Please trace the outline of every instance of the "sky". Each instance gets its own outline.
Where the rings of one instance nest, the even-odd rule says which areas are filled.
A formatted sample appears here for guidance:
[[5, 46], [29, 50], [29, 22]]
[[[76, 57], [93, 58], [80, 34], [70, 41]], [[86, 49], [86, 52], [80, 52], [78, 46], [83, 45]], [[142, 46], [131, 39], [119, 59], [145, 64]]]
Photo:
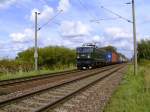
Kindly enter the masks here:
[[[118, 51], [130, 58], [132, 57], [133, 53], [133, 42], [132, 23], [127, 22], [126, 20], [122, 19], [106, 10], [108, 9], [120, 15], [128, 20], [132, 20], [132, 10], [131, 4], [125, 4], [132, 1], [130, 0], [69, 0], [0, 0], [0, 58], [15, 58], [18, 52], [20, 52], [34, 46], [34, 32], [35, 12], [39, 12], [38, 19], [38, 28], [41, 28], [38, 32], [38, 47], [53, 46], [63, 46], [74, 49], [75, 48], [82, 45], [84, 43], [96, 43], [100, 47], [111, 45], [116, 47]], [[136, 19], [137, 37], [137, 41], [144, 39], [150, 39], [150, 32], [149, 28], [150, 22], [150, 16], [148, 13], [150, 10], [150, 0], [135, 0]], [[100, 7], [102, 6], [107, 9]]]

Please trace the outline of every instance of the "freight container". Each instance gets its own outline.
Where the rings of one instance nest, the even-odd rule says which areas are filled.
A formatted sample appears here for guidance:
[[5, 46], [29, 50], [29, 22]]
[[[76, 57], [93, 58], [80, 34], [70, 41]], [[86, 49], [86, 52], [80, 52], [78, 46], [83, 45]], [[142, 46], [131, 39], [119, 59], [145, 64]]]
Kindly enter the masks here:
[[105, 56], [106, 58], [106, 63], [111, 63], [112, 61], [112, 52], [107, 52]]
[[117, 53], [113, 52], [107, 52], [105, 58], [106, 56], [106, 62], [109, 63], [118, 63], [119, 59], [119, 57]]
[[119, 59], [119, 57], [117, 53], [113, 52], [112, 53], [112, 63], [117, 63]]

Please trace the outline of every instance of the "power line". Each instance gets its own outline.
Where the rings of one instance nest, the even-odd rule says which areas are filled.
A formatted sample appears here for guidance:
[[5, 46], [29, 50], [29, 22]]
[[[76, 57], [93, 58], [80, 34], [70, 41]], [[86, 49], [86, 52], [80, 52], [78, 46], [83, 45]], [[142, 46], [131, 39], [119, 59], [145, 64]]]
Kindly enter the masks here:
[[[121, 7], [120, 6], [122, 7], [123, 5], [125, 8], [126, 4], [130, 3], [128, 2], [126, 3], [120, 3], [122, 4], [118, 3], [105, 4], [106, 7], [113, 6]], [[103, 0], [99, 1], [101, 0], [98, 1], [101, 5], [104, 0], [102, 1]]]
[[100, 5], [100, 8], [101, 8], [114, 15], [117, 16], [117, 17], [122, 19], [130, 23], [134, 23], [132, 21], [126, 18], [115, 12], [114, 12], [107, 8], [102, 5], [101, 5], [102, 4], [98, 1]]
[[110, 9], [106, 8], [103, 6], [101, 6], [101, 8], [107, 11], [108, 12], [109, 12], [114, 15], [130, 23], [134, 23], [132, 21], [120, 15], [115, 12], [111, 11]]
[[[95, 17], [92, 16], [94, 15], [90, 13], [92, 12], [89, 12], [88, 8], [83, 4], [84, 3], [80, 1], [82, 0], [78, 0], [80, 4], [88, 13], [92, 18], [94, 18], [94, 19], [89, 21], [92, 22], [96, 22], [103, 21], [112, 20], [116, 20], [120, 18], [121, 19], [126, 20], [128, 22], [132, 23], [132, 21], [116, 13], [112, 11], [107, 8], [106, 8], [103, 6], [100, 7], [102, 8], [109, 12], [110, 13], [111, 13], [119, 18], [105, 18], [95, 20]], [[100, 1], [99, 3], [101, 4]]]
[[120, 18], [107, 18], [95, 19], [96, 18], [92, 16], [94, 15], [90, 12], [89, 11], [87, 7], [83, 4], [84, 3], [80, 1], [82, 0], [79, 0], [80, 5], [84, 8], [93, 19], [94, 20], [90, 20], [90, 22], [94, 22], [99, 23], [99, 21], [103, 21], [112, 20], [116, 20]]
[[40, 26], [38, 30], [40, 30], [48, 24], [59, 15], [60, 15], [63, 10], [60, 10], [57, 14], [48, 20], [45, 24], [41, 25], [41, 28]]

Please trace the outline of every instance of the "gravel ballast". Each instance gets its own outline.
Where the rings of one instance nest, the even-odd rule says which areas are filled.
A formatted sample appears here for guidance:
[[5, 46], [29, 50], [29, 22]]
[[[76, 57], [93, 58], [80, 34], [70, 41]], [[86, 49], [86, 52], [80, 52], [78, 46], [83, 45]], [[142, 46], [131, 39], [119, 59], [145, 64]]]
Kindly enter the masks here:
[[101, 112], [105, 109], [104, 108], [108, 102], [112, 94], [116, 89], [119, 84], [120, 83], [124, 73], [125, 73], [127, 67], [123, 67], [125, 68], [119, 70], [118, 72], [113, 74], [107, 78], [101, 81], [100, 81], [94, 85], [84, 91], [81, 92], [67, 101], [60, 105], [58, 105], [52, 109], [46, 110], [48, 112]]

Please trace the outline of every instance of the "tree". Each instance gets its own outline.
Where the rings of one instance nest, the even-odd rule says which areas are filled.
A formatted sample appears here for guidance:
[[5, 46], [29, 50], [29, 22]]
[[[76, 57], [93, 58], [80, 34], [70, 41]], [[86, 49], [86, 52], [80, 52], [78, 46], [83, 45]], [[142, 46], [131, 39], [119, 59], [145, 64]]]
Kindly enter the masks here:
[[[38, 51], [39, 55], [38, 59], [38, 63], [40, 67], [51, 67], [59, 65], [66, 65], [75, 64], [76, 54], [75, 50], [63, 47], [55, 46], [47, 46], [49, 47], [39, 48]], [[19, 60], [28, 62], [32, 62], [34, 65], [34, 50], [35, 49], [31, 48], [27, 50], [22, 52], [18, 53], [18, 55], [16, 59]]]
[[140, 40], [142, 41], [138, 42], [138, 60], [142, 59], [146, 59], [150, 60], [150, 40]]
[[103, 47], [99, 49], [103, 49], [109, 52], [117, 52], [117, 49], [115, 47], [111, 46], [106, 46], [108, 47]]

